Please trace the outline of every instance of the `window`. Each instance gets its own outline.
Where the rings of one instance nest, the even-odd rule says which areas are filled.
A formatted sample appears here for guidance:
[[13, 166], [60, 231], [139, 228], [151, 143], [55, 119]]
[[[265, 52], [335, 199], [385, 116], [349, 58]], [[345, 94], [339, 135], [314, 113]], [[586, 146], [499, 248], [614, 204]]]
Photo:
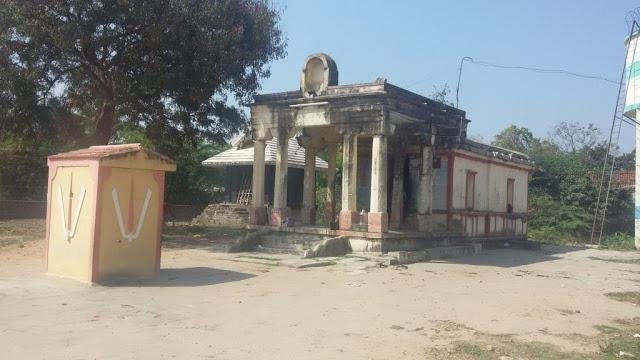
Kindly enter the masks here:
[[475, 177], [477, 173], [475, 171], [467, 170], [466, 179], [465, 201], [465, 205], [466, 209], [471, 210], [474, 208], [475, 190]]
[[513, 211], [514, 199], [514, 189], [515, 179], [511, 178], [507, 179], [507, 195], [506, 193], [507, 200], [506, 209], [507, 213], [512, 213]]

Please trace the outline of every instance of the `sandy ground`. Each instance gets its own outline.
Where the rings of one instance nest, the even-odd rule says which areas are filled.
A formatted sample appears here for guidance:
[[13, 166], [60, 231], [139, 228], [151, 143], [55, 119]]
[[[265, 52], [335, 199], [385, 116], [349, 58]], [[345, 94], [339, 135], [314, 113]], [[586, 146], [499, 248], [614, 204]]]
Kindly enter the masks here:
[[[210, 246], [164, 244], [161, 277], [153, 282], [92, 286], [44, 275], [42, 240], [0, 242], [0, 346], [3, 359], [398, 359], [424, 359], [434, 346], [445, 346], [453, 340], [472, 338], [475, 333], [514, 334], [520, 339], [548, 342], [569, 350], [585, 352], [596, 351], [598, 346], [587, 338], [599, 333], [593, 326], [640, 316], [640, 308], [634, 304], [614, 301], [603, 294], [608, 292], [640, 290], [640, 265], [615, 262], [607, 260], [639, 258], [640, 254], [598, 250], [546, 247], [541, 251], [493, 250], [471, 257], [397, 267], [379, 267], [379, 259], [351, 256], [334, 260], [337, 264], [323, 267], [296, 268], [305, 261], [291, 255], [231, 254], [217, 252]], [[0, 240], [13, 236], [0, 226]]]

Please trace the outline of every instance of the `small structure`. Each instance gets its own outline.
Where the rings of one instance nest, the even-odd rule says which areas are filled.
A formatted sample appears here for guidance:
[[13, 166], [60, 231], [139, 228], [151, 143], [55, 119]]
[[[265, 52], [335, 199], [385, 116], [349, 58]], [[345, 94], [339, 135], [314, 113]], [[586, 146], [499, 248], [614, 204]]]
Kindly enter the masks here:
[[[252, 196], [252, 177], [254, 158], [253, 140], [251, 136], [243, 135], [233, 141], [231, 148], [203, 161], [202, 166], [224, 169], [224, 200], [222, 204], [210, 204], [199, 217], [197, 221], [213, 224], [236, 225], [246, 225], [248, 220], [247, 206], [251, 204]], [[299, 145], [296, 139], [292, 137], [288, 141], [288, 151], [287, 206], [294, 212], [298, 212], [302, 205], [302, 195], [301, 190], [303, 183], [305, 160], [305, 149]], [[265, 204], [273, 204], [276, 155], [276, 139], [271, 139], [265, 143], [265, 177], [266, 185], [264, 193]], [[323, 159], [315, 158], [315, 170], [325, 171], [328, 165]]]
[[[303, 64], [299, 89], [280, 93], [257, 95], [251, 107], [251, 124], [254, 143], [253, 194], [250, 220], [254, 228], [269, 224], [272, 229], [330, 236], [349, 236], [353, 250], [372, 251], [406, 250], [428, 246], [430, 241], [444, 238], [489, 240], [526, 239], [528, 173], [533, 166], [527, 156], [513, 151], [483, 144], [466, 139], [468, 120], [464, 111], [441, 103], [393, 85], [381, 78], [371, 83], [339, 85], [337, 65], [328, 55], [320, 53], [309, 56]], [[294, 216], [289, 207], [288, 165], [289, 149], [287, 145], [293, 136], [306, 148], [305, 158], [302, 213], [296, 227], [283, 226], [287, 217]], [[328, 154], [327, 191], [325, 202], [325, 219], [334, 219], [325, 229], [314, 226], [312, 214], [315, 210], [315, 153], [324, 148]], [[276, 138], [275, 183], [267, 183], [265, 175], [265, 146]], [[336, 199], [335, 189], [336, 155], [340, 147], [342, 152], [341, 209], [335, 209]], [[265, 187], [273, 186], [273, 208], [266, 208]]]
[[84, 149], [53, 155], [48, 158], [49, 172], [47, 206], [47, 222], [46, 245], [47, 273], [89, 282], [97, 282], [113, 276], [142, 277], [152, 277], [158, 273], [160, 265], [160, 245], [163, 221], [164, 179], [165, 171], [175, 171], [176, 164], [167, 157], [143, 148], [139, 143], [119, 145], [95, 146]]

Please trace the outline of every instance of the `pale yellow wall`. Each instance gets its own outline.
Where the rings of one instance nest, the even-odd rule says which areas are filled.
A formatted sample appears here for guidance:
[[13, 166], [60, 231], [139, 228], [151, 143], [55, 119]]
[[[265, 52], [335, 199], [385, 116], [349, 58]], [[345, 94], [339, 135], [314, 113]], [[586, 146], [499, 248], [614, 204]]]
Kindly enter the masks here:
[[[100, 221], [100, 228], [98, 270], [99, 277], [127, 275], [148, 277], [154, 275], [156, 259], [156, 243], [159, 235], [158, 230], [159, 212], [161, 208], [160, 189], [153, 176], [153, 171], [149, 170], [116, 168], [111, 168], [111, 174], [106, 178], [103, 188], [101, 189], [102, 205]], [[114, 188], [118, 190], [118, 197], [126, 233], [134, 233], [136, 228], [144, 202], [147, 189], [151, 189], [151, 196], [148, 208], [140, 234], [138, 238], [130, 242], [122, 237], [116, 214], [116, 208], [112, 196], [112, 192]], [[133, 203], [133, 226], [129, 229], [129, 219], [131, 212], [130, 203], [131, 199]]]
[[[513, 213], [526, 213], [528, 197], [528, 171], [485, 161], [480, 161], [456, 156], [454, 162], [453, 191], [452, 204], [453, 210], [465, 210], [466, 175], [468, 170], [476, 172], [474, 211], [494, 213], [506, 213], [506, 201], [507, 179], [511, 178], [515, 180], [514, 187], [514, 196]], [[502, 215], [496, 216], [490, 214], [489, 232], [495, 234], [504, 234], [509, 225], [513, 233], [523, 235], [527, 232], [526, 224], [520, 219], [505, 219]], [[457, 217], [461, 223], [462, 228], [467, 235], [480, 237], [485, 235], [485, 216], [463, 215]], [[467, 154], [476, 157], [478, 155]]]
[[485, 211], [502, 212], [506, 212], [506, 197], [507, 179], [511, 178], [515, 179], [514, 190], [514, 207], [513, 212], [518, 213], [523, 213], [527, 211], [528, 174], [527, 170], [521, 170], [496, 164], [483, 162], [459, 157], [456, 157], [454, 163], [453, 190], [453, 209], [465, 209], [465, 197], [466, 175], [467, 170], [476, 171], [475, 205], [474, 210]]
[[[49, 207], [48, 273], [59, 276], [72, 278], [83, 281], [91, 281], [91, 256], [92, 224], [95, 207], [94, 201], [96, 186], [89, 167], [84, 167], [60, 167], [54, 168], [55, 173], [50, 184], [51, 196]], [[85, 194], [80, 211], [74, 236], [67, 240], [62, 223], [63, 215], [68, 221], [74, 222], [76, 209], [80, 204], [82, 189], [85, 189]], [[73, 195], [71, 217], [69, 221], [69, 194], [71, 183], [73, 183], [72, 191]], [[60, 212], [59, 190], [61, 188], [65, 215]]]

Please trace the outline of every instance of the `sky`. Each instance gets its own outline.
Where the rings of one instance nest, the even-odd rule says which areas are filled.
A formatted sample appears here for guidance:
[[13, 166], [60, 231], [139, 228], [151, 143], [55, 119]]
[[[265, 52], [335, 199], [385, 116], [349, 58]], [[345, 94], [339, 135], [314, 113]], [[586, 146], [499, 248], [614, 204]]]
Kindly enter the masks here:
[[[452, 91], [450, 100], [454, 102], [460, 60], [467, 55], [475, 60], [499, 64], [565, 70], [577, 73], [600, 76], [618, 81], [623, 67], [625, 53], [624, 40], [629, 31], [625, 19], [627, 13], [640, 5], [638, 1], [618, 0], [601, 1], [547, 0], [438, 1], [340, 0], [307, 1], [303, 0], [275, 0], [274, 5], [282, 11], [282, 27], [288, 40], [287, 57], [272, 64], [270, 77], [263, 82], [261, 93], [295, 90], [299, 87], [299, 74], [304, 59], [314, 52], [328, 53], [337, 62], [340, 84], [370, 82], [382, 76], [389, 82], [426, 96], [447, 84]], [[592, 123], [602, 129], [603, 136], [608, 136], [616, 100], [617, 86], [608, 82], [560, 75], [489, 68], [465, 62], [460, 90], [460, 106], [471, 120], [468, 133], [489, 143], [495, 134], [511, 124], [527, 127], [538, 137], [548, 137], [559, 121], [577, 121], [584, 124]], [[620, 143], [624, 152], [635, 148], [633, 128], [627, 125], [623, 130]]]

